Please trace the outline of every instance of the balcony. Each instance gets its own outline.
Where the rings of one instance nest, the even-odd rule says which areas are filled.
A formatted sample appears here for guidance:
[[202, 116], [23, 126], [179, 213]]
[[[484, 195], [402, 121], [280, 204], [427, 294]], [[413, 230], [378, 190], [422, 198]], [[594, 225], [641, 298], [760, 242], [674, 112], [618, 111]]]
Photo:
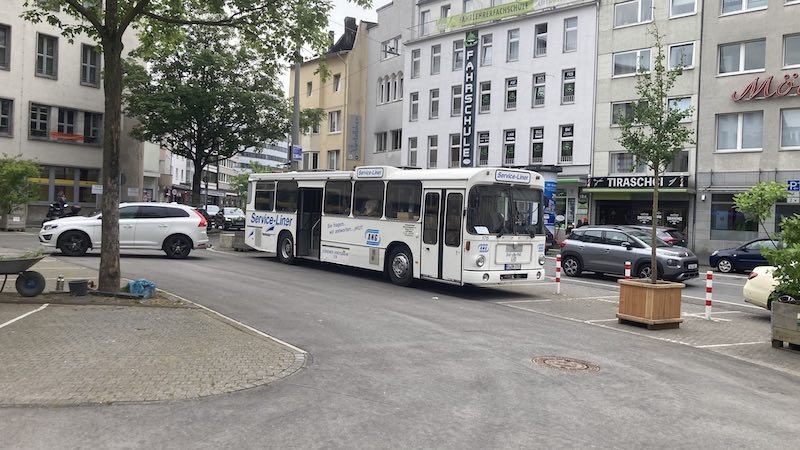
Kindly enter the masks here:
[[514, 159], [515, 158], [511, 157], [512, 158], [506, 157], [504, 161], [504, 165], [509, 166], [515, 165], [514, 164]]
[[533, 103], [535, 107], [536, 106], [543, 106], [545, 103], [545, 98], [543, 97], [541, 98], [535, 98]]
[[573, 162], [573, 155], [569, 154], [562, 154], [561, 156], [560, 154], [559, 162], [562, 164], [572, 164]]
[[542, 164], [543, 162], [543, 157], [541, 156], [532, 156], [531, 159], [531, 164]]
[[562, 104], [570, 104], [574, 103], [575, 99], [575, 96], [573, 95], [563, 95], [562, 98]]

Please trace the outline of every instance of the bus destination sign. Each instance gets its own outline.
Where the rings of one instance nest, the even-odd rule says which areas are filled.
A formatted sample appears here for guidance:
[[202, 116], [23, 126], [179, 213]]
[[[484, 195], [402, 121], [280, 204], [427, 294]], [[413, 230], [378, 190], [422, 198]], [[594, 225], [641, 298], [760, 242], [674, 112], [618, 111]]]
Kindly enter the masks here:
[[382, 178], [384, 175], [384, 169], [381, 167], [361, 167], [356, 169], [356, 178]]
[[505, 182], [522, 183], [529, 184], [531, 179], [530, 177], [530, 173], [524, 172], [504, 170], [496, 170], [495, 175], [496, 181]]

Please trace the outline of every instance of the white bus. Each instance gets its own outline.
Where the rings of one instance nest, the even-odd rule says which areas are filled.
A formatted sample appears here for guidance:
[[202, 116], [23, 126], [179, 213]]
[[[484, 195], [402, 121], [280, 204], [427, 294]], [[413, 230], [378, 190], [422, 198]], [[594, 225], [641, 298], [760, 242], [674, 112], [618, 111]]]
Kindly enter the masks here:
[[543, 176], [535, 172], [500, 168], [471, 168], [416, 170], [377, 166], [359, 167], [354, 171], [304, 172], [253, 174], [249, 177], [245, 243], [254, 249], [274, 254], [283, 262], [291, 264], [298, 257], [385, 272], [394, 284], [406, 286], [416, 279], [427, 279], [456, 284], [486, 285], [511, 284], [544, 279], [545, 239], [542, 215]]

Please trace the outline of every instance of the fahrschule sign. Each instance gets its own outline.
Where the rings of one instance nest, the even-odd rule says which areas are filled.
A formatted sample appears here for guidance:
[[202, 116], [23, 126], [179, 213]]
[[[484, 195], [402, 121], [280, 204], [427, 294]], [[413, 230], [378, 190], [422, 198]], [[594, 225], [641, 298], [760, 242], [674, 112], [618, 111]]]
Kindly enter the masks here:
[[[625, 177], [594, 177], [589, 179], [589, 188], [615, 188], [626, 189], [637, 188], [652, 189], [654, 185], [653, 176], [629, 176]], [[688, 188], [688, 176], [682, 175], [674, 176], [659, 176], [659, 188]]]
[[477, 53], [478, 35], [476, 31], [468, 31], [466, 35], [464, 43], [464, 75], [462, 109], [461, 155], [461, 167], [472, 167], [474, 154], [474, 140], [475, 98], [477, 67]]

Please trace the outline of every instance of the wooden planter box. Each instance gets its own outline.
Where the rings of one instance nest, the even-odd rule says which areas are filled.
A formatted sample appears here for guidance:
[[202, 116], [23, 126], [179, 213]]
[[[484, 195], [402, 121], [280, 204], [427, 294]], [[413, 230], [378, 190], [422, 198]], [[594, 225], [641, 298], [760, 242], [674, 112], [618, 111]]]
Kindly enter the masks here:
[[618, 279], [620, 287], [619, 307], [617, 315], [620, 323], [627, 322], [633, 322], [646, 325], [648, 329], [677, 328], [683, 320], [681, 316], [681, 307], [682, 289], [686, 286], [682, 283], [677, 283], [661, 281], [654, 285], [647, 281]]
[[782, 348], [784, 342], [788, 343], [790, 348], [796, 350], [800, 350], [800, 325], [798, 325], [800, 310], [800, 305], [775, 301], [771, 302], [772, 316], [771, 320], [772, 328], [772, 346], [776, 348]]

